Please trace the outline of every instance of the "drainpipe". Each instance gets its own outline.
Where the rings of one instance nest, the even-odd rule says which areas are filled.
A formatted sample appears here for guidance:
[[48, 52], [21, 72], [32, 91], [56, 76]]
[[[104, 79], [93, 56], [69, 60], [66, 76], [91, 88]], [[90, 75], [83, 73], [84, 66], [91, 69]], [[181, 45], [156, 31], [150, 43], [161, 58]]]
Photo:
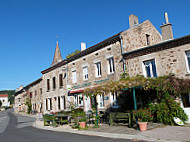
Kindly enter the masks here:
[[126, 72], [125, 61], [123, 57], [123, 47], [122, 40], [122, 36], [120, 34], [120, 38], [121, 50], [122, 58], [123, 66], [123, 70], [125, 74]]

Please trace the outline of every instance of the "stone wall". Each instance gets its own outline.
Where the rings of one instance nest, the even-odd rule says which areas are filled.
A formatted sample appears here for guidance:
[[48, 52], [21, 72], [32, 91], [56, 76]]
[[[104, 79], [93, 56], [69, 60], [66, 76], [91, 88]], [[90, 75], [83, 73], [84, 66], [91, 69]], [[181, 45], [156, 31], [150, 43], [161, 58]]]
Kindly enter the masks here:
[[[72, 88], [72, 90], [84, 89], [88, 87], [93, 87], [97, 85], [102, 82], [110, 80], [119, 80], [120, 76], [123, 72], [123, 66], [121, 52], [121, 46], [119, 41], [115, 43], [114, 43], [94, 52], [80, 58], [69, 63], [69, 75], [68, 84], [70, 84]], [[115, 72], [110, 74], [108, 72], [108, 58], [111, 58], [109, 57], [113, 57], [114, 60]], [[98, 63], [96, 62], [101, 62], [101, 75], [100, 77], [96, 77], [95, 72], [95, 63]], [[84, 80], [83, 75], [83, 67], [84, 67], [87, 66], [88, 68], [88, 79], [86, 80]], [[77, 78], [77, 83], [73, 83], [72, 78], [72, 71], [75, 70], [76, 70]], [[110, 106], [109, 103], [110, 103], [109, 100], [105, 100], [105, 108], [102, 108], [102, 110], [104, 110]], [[108, 95], [106, 95], [104, 96], [109, 98]]]
[[[44, 106], [43, 109], [45, 113], [49, 112], [50, 111], [46, 110], [46, 99], [48, 98], [52, 98], [52, 107], [54, 112], [59, 111], [61, 110], [59, 109], [58, 108], [58, 99], [56, 99], [60, 96], [65, 96], [67, 109], [69, 107], [68, 104], [69, 106], [67, 99], [68, 101], [67, 97], [68, 93], [67, 89], [66, 85], [67, 87], [67, 78], [65, 74], [67, 73], [67, 67], [66, 65], [55, 69], [54, 70], [47, 73], [43, 75], [43, 105]], [[63, 76], [63, 85], [64, 86], [60, 87], [59, 82], [59, 75], [62, 74]], [[47, 85], [47, 79], [51, 80], [50, 81], [50, 89], [48, 92]], [[53, 89], [53, 77], [55, 77], [56, 81], [55, 80], [56, 86], [56, 87], [57, 88]]]
[[149, 45], [153, 45], [157, 43], [161, 42], [162, 38], [160, 34], [157, 30], [152, 24], [149, 20], [147, 20], [137, 26], [135, 26], [127, 30], [122, 33], [123, 41], [124, 52], [126, 52], [141, 48], [148, 46], [147, 43], [146, 34], [150, 35], [149, 36]]
[[43, 104], [42, 100], [43, 92], [44, 91], [42, 87], [44, 86], [42, 86], [43, 84], [43, 80], [41, 80], [41, 81], [33, 85], [29, 88], [29, 97], [32, 92], [31, 105], [32, 103], [32, 108], [33, 112], [35, 110], [38, 112], [42, 112], [43, 110]]
[[167, 75], [171, 73], [177, 74], [175, 75], [178, 77], [189, 78], [189, 74], [187, 71], [186, 63], [185, 58], [185, 52], [189, 50], [190, 50], [190, 44], [186, 44], [181, 46], [180, 46], [164, 50], [152, 53], [126, 60], [126, 70], [130, 77], [131, 76], [135, 76], [138, 74], [143, 75], [143, 62], [148, 60], [155, 59], [157, 71], [157, 75], [160, 76]]

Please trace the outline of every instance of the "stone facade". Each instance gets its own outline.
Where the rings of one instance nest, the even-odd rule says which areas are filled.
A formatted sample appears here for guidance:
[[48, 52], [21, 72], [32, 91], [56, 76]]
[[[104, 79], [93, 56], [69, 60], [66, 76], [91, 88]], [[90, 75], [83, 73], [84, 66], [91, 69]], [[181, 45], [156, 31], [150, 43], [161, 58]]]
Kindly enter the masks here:
[[152, 24], [149, 20], [147, 20], [142, 23], [131, 28], [127, 30], [122, 33], [123, 40], [123, 44], [124, 52], [127, 52], [138, 49], [145, 47], [149, 45], [153, 45], [162, 41], [162, 37], [155, 27]]
[[43, 111], [43, 97], [42, 99], [43, 95], [43, 87], [42, 89], [43, 85], [43, 82], [41, 78], [39, 79], [32, 84], [29, 89], [29, 95], [32, 106], [32, 111], [41, 112]]
[[[113, 80], [119, 80], [121, 75], [124, 71], [123, 57], [122, 56], [123, 52], [127, 52], [130, 51], [161, 42], [161, 36], [154, 26], [148, 20], [140, 24], [134, 22], [135, 24], [127, 30], [117, 34], [93, 46], [83, 50], [78, 54], [68, 59], [54, 63], [54, 65], [47, 69], [42, 71], [43, 77], [43, 90], [45, 90], [43, 95], [44, 112], [54, 111], [67, 110], [73, 105], [76, 107], [82, 107], [86, 111], [91, 110], [91, 102], [90, 98], [86, 98], [83, 94], [84, 89], [88, 87], [94, 87], [100, 83], [104, 81]], [[108, 94], [104, 94], [104, 96], [97, 96], [98, 106], [99, 111], [104, 111], [112, 106], [115, 97], [110, 93]], [[60, 74], [67, 77], [63, 79], [63, 85], [60, 89], [59, 83], [60, 79]], [[60, 56], [59, 46], [57, 44], [55, 53], [54, 58], [58, 55]], [[138, 17], [133, 15], [134, 18], [130, 18], [130, 20], [138, 21]], [[60, 107], [60, 102], [62, 106], [64, 104], [65, 107]], [[60, 101], [63, 96], [64, 100]]]
[[[171, 73], [176, 75], [177, 77], [184, 78], [189, 78], [188, 73], [189, 75], [189, 72], [187, 68], [186, 57], [186, 51], [189, 51], [190, 49], [190, 43], [188, 43], [176, 47], [172, 47], [168, 49], [164, 49], [159, 51], [158, 50], [154, 52], [148, 52], [144, 55], [130, 58], [125, 60], [126, 64], [126, 71], [129, 76], [136, 76], [137, 74], [141, 75], [145, 75], [143, 64], [143, 62], [148, 61], [154, 59], [156, 63], [156, 64], [157, 75], [160, 76], [167, 75]], [[175, 44], [176, 41], [177, 43], [177, 39], [170, 41], [170, 44]], [[165, 44], [164, 42], [163, 45]]]
[[14, 106], [14, 111], [17, 112], [23, 112], [21, 111], [26, 112], [27, 112], [27, 107], [26, 102], [28, 97], [27, 92], [27, 91], [22, 88], [24, 87], [20, 88], [20, 90], [17, 89], [15, 93]]
[[[67, 70], [67, 65], [64, 66], [64, 65], [51, 71], [45, 74], [43, 74], [43, 91], [44, 89], [43, 97], [44, 113], [46, 113], [50, 111], [51, 110], [55, 112], [58, 111], [63, 110], [67, 110], [69, 106], [68, 105], [68, 101], [67, 94], [68, 96], [67, 85], [67, 76], [66, 78]], [[53, 78], [55, 78], [55, 88], [53, 88]], [[49, 90], [48, 87], [47, 82], [49, 79]], [[60, 85], [60, 80], [62, 80], [62, 85]], [[51, 97], [51, 101], [50, 99]]]

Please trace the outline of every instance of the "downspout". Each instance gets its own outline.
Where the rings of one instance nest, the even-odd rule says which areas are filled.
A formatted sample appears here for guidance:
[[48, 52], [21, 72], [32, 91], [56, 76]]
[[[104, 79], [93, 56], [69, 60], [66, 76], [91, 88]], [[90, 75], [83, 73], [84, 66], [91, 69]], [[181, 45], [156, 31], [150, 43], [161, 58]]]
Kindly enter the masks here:
[[125, 61], [123, 57], [123, 47], [122, 40], [122, 36], [120, 34], [120, 39], [121, 51], [122, 56], [123, 68], [124, 73], [126, 73], [126, 70]]

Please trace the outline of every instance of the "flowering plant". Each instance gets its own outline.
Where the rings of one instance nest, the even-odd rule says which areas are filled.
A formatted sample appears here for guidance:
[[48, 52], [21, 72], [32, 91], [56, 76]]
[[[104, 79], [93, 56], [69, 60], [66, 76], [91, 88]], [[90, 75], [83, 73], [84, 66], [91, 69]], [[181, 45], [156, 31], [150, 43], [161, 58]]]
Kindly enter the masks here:
[[143, 122], [149, 122], [153, 121], [153, 114], [151, 114], [151, 110], [150, 112], [149, 108], [144, 108], [146, 109], [142, 109], [135, 111], [134, 110], [134, 114], [138, 119], [138, 121]]

